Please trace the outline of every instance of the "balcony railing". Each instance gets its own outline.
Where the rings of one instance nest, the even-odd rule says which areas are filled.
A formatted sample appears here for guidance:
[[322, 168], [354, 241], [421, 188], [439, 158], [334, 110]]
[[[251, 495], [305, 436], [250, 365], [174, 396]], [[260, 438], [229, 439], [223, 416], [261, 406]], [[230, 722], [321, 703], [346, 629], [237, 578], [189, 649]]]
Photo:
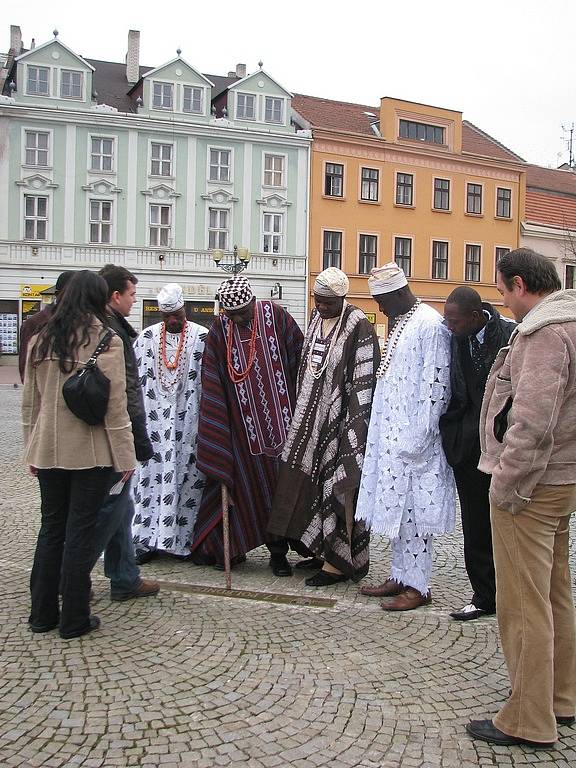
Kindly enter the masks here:
[[[27, 242], [0, 241], [0, 264], [11, 264], [57, 266], [67, 266], [73, 268], [99, 268], [108, 263], [114, 263], [135, 271], [213, 274], [221, 274], [214, 263], [210, 250], [171, 250], [91, 245], [70, 245]], [[304, 256], [268, 254], [253, 254], [248, 270], [250, 274], [259, 275], [294, 277], [306, 277], [306, 260]], [[226, 252], [226, 258], [233, 256]]]

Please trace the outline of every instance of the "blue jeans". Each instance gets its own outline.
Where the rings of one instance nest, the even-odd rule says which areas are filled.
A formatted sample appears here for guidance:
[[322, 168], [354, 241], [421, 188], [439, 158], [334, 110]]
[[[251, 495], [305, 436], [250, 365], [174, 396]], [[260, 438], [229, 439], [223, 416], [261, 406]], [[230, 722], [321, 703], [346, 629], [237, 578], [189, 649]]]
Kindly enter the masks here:
[[[137, 588], [141, 581], [140, 572], [135, 560], [134, 550], [132, 538], [132, 521], [134, 514], [134, 508], [131, 487], [131, 478], [125, 484], [120, 494], [116, 495], [109, 495], [98, 513], [95, 535], [95, 554], [94, 563], [104, 551], [104, 573], [110, 579], [111, 593], [116, 594], [130, 593]], [[113, 485], [120, 480], [123, 473], [115, 473], [112, 481]]]

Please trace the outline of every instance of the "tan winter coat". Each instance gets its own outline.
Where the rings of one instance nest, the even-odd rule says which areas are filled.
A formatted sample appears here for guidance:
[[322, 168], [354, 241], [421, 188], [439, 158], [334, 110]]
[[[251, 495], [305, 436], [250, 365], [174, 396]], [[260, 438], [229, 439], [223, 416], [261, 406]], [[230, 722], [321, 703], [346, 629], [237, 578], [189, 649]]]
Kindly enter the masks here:
[[[576, 289], [554, 292], [541, 301], [514, 331], [508, 346], [500, 349], [487, 381], [480, 420], [481, 457], [478, 469], [492, 476], [490, 495], [496, 506], [516, 512], [529, 502], [536, 484], [563, 485], [576, 483]], [[500, 442], [496, 436], [499, 416], [511, 396], [512, 404], [507, 416], [507, 427]]]
[[[117, 472], [136, 468], [136, 460], [131, 425], [127, 410], [126, 385], [123, 344], [119, 337], [114, 335], [108, 350], [98, 356], [98, 367], [111, 381], [110, 395], [107, 414], [103, 425], [91, 426], [75, 416], [68, 408], [62, 395], [62, 385], [72, 373], [66, 374], [60, 371], [57, 359], [48, 358], [35, 367], [30, 360], [39, 336], [34, 336], [29, 345], [23, 393], [22, 409], [26, 464], [42, 469], [59, 468], [74, 470], [96, 467], [113, 466]], [[90, 331], [90, 342], [78, 352], [76, 362], [85, 363], [90, 357], [104, 333], [103, 325], [96, 320]]]

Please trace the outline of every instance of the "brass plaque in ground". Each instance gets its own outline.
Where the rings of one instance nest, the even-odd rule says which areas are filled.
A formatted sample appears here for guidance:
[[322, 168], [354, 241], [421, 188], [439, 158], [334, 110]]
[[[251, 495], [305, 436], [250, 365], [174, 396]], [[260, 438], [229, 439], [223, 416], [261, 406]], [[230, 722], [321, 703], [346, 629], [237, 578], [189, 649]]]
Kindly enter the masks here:
[[220, 597], [235, 598], [298, 606], [320, 608], [330, 608], [336, 605], [337, 599], [279, 593], [245, 590], [228, 589], [207, 585], [201, 585], [167, 581], [159, 581], [161, 588], [170, 591], [178, 591], [193, 594], [202, 594]]

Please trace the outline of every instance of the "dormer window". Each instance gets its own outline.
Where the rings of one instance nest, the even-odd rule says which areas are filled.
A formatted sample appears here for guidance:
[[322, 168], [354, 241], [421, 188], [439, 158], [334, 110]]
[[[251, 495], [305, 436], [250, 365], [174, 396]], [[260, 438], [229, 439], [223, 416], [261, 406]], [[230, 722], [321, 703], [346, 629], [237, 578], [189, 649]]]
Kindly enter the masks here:
[[153, 82], [153, 107], [159, 109], [165, 109], [169, 110], [173, 109], [173, 84], [171, 83]]
[[49, 67], [27, 66], [27, 87], [26, 91], [28, 95], [32, 95], [49, 96]]
[[199, 114], [203, 114], [203, 101], [202, 97], [203, 89], [198, 87], [184, 86], [183, 89], [183, 112]]
[[283, 123], [283, 98], [266, 97], [265, 102], [265, 121], [271, 123]]
[[251, 120], [255, 120], [255, 95], [239, 93], [237, 97], [236, 117], [239, 119]]
[[420, 141], [441, 145], [445, 145], [445, 130], [443, 127], [404, 119], [400, 119], [399, 124], [399, 137], [405, 139]]
[[60, 89], [60, 97], [68, 99], [81, 99], [82, 97], [83, 73], [78, 71], [66, 70], [61, 70]]

